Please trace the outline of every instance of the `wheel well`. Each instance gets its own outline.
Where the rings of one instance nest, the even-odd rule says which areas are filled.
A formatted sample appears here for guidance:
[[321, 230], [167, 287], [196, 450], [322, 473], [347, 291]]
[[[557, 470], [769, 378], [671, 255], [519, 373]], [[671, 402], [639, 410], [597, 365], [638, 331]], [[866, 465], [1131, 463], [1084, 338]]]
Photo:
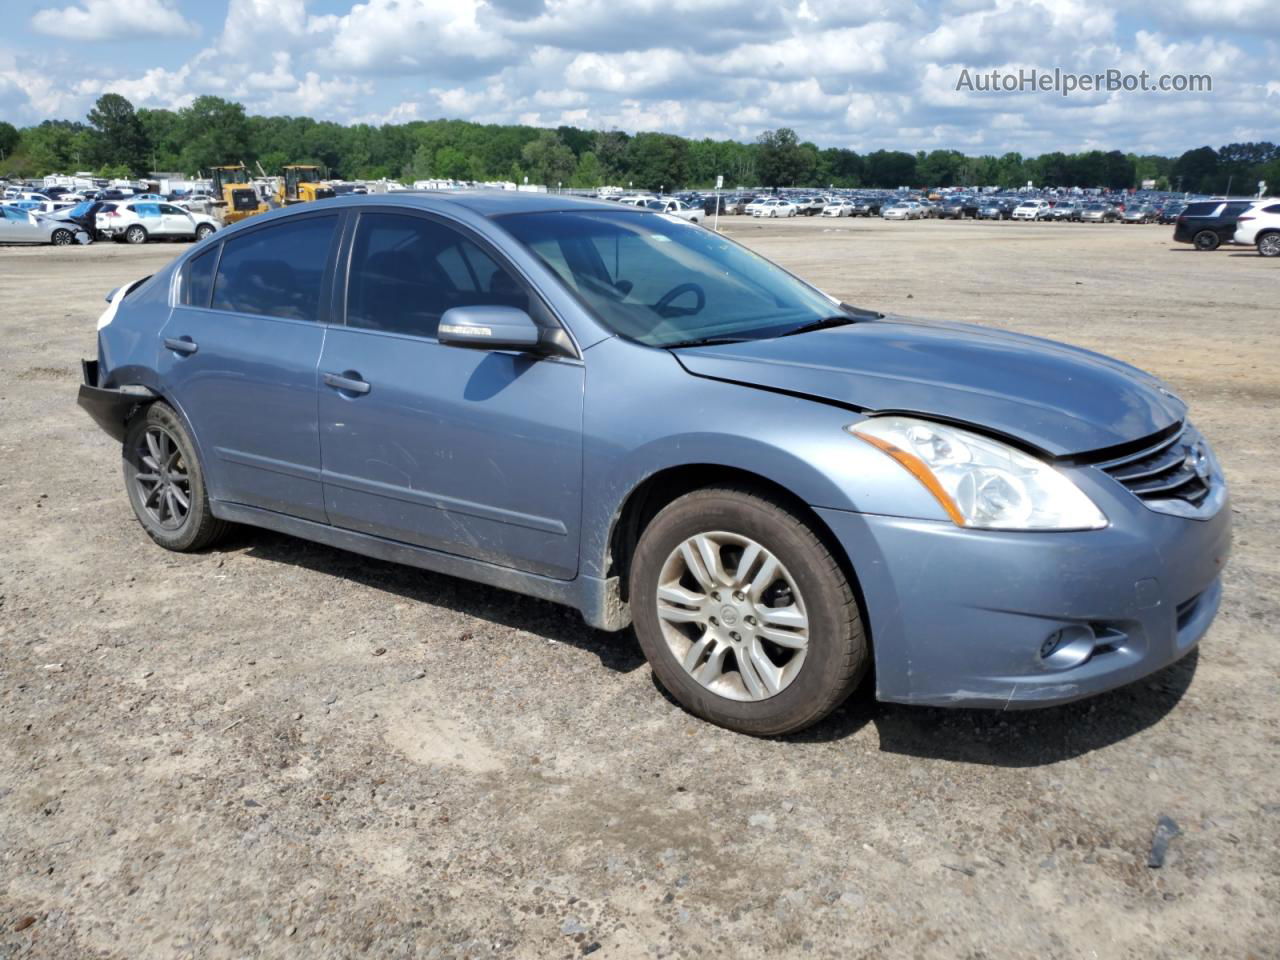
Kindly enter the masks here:
[[836, 537], [811, 507], [785, 487], [765, 477], [747, 470], [714, 464], [690, 464], [666, 469], [648, 477], [629, 494], [621, 507], [610, 531], [607, 576], [618, 578], [621, 596], [624, 601], [628, 599], [630, 562], [641, 535], [651, 520], [666, 506], [683, 495], [699, 489], [729, 485], [746, 487], [776, 500], [807, 521], [837, 559], [864, 609], [862, 592], [850, 559]]

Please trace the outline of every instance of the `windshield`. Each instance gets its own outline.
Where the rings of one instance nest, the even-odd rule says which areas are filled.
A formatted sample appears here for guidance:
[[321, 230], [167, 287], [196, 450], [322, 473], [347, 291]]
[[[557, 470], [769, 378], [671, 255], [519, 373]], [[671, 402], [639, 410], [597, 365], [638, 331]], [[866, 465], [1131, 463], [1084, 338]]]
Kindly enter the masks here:
[[753, 339], [774, 336], [842, 313], [836, 302], [723, 236], [676, 217], [641, 212], [593, 210], [506, 215], [497, 222], [540, 258], [602, 323], [614, 333], [651, 346], [662, 347], [708, 339]]

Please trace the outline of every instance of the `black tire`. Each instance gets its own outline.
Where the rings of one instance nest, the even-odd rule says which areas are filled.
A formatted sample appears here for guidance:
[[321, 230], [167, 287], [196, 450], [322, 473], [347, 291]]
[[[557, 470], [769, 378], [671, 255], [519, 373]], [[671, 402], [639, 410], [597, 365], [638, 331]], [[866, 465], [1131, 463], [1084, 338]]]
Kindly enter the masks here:
[[1272, 231], [1261, 235], [1257, 239], [1256, 244], [1259, 255], [1270, 258], [1275, 257], [1280, 257], [1280, 232]]
[[135, 224], [127, 228], [124, 234], [125, 243], [134, 244], [142, 244], [146, 242], [148, 237], [146, 229], [139, 225]]
[[[643, 532], [632, 559], [629, 582], [632, 614], [639, 642], [660, 684], [690, 713], [728, 729], [754, 736], [776, 736], [796, 732], [821, 720], [846, 699], [866, 673], [871, 661], [859, 602], [839, 562], [809, 522], [775, 500], [742, 486], [697, 490], [672, 502], [657, 514]], [[686, 671], [669, 646], [658, 615], [657, 590], [664, 562], [681, 543], [693, 536], [714, 530], [749, 537], [773, 553], [791, 574], [804, 600], [810, 626], [807, 655], [794, 679], [777, 694], [762, 700], [744, 701], [722, 696], [701, 685]]]
[[197, 242], [202, 241], [215, 232], [216, 228], [209, 224], [202, 224], [197, 227], [195, 238]]
[[74, 235], [70, 230], [63, 228], [55, 229], [49, 241], [56, 246], [66, 246], [74, 243]]
[[1194, 236], [1193, 241], [1194, 245], [1197, 250], [1208, 252], [1216, 250], [1220, 246], [1221, 240], [1217, 233], [1211, 230], [1202, 230]]
[[[202, 468], [187, 430], [174, 410], [162, 401], [156, 401], [135, 416], [126, 433], [122, 451], [123, 469], [126, 491], [135, 515], [149, 536], [162, 547], [177, 552], [197, 551], [212, 545], [225, 534], [229, 524], [214, 517], [210, 509]], [[144, 459], [150, 455], [146, 434], [151, 431], [161, 431], [171, 439], [177, 454], [161, 473], [176, 477], [179, 470], [187, 478], [185, 490], [188, 507], [180, 522], [167, 524], [156, 514], [165, 512], [163, 507], [151, 508], [144, 500], [143, 488], [156, 489], [148, 482], [139, 478], [155, 472]]]

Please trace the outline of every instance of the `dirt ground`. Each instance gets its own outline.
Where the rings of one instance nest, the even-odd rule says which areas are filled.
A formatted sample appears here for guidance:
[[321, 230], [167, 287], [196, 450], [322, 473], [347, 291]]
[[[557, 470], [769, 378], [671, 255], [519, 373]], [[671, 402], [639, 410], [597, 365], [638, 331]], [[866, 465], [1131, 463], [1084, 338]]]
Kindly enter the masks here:
[[[0, 922], [0, 958], [81, 958], [612, 957], [1263, 958], [1280, 956], [1280, 683], [1276, 634], [1280, 509], [1271, 461], [1280, 446], [1280, 265], [1241, 249], [1202, 254], [1172, 243], [1168, 226], [802, 220], [774, 223], [725, 218], [726, 231], [850, 302], [891, 312], [986, 323], [1062, 339], [1117, 355], [1160, 374], [1187, 398], [1233, 482], [1236, 543], [1220, 615], [1198, 654], [1138, 685], [1070, 707], [1016, 714], [880, 706], [857, 698], [821, 727], [785, 741], [750, 740], [690, 719], [658, 690], [631, 634], [595, 633], [564, 608], [250, 529], [205, 555], [171, 555], [152, 545], [132, 517], [122, 486], [118, 450], [75, 405], [79, 358], [94, 353], [94, 323], [107, 290], [159, 267], [181, 247], [0, 248]], [[1159, 815], [1181, 827], [1160, 870], [1145, 862]]]

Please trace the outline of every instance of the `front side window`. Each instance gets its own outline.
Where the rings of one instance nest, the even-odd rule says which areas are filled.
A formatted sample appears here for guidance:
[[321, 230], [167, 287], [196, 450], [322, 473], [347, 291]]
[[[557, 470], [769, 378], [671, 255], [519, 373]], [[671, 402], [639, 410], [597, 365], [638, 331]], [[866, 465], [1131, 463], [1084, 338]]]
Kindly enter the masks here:
[[337, 224], [337, 216], [289, 219], [227, 239], [214, 284], [212, 303], [213, 309], [288, 319], [318, 321], [324, 272]]
[[841, 314], [838, 304], [766, 260], [718, 234], [673, 216], [636, 211], [594, 211], [514, 214], [499, 218], [499, 224], [542, 260], [604, 325], [619, 335], [657, 347], [708, 338], [752, 339], [772, 336]]
[[352, 249], [347, 296], [347, 326], [434, 338], [442, 313], [456, 306], [512, 306], [539, 317], [536, 303], [531, 311], [530, 297], [513, 275], [462, 233], [442, 223], [422, 217], [389, 213], [362, 213]]

